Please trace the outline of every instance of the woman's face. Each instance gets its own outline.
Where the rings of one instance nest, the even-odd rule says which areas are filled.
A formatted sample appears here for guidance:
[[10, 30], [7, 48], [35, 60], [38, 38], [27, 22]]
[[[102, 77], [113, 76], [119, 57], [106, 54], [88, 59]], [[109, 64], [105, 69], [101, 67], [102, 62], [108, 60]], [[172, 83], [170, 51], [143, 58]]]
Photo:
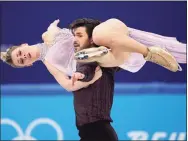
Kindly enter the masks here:
[[13, 50], [11, 54], [11, 57], [14, 65], [21, 67], [31, 66], [37, 59], [37, 54], [36, 50], [31, 47], [27, 44], [22, 44], [22, 45]]

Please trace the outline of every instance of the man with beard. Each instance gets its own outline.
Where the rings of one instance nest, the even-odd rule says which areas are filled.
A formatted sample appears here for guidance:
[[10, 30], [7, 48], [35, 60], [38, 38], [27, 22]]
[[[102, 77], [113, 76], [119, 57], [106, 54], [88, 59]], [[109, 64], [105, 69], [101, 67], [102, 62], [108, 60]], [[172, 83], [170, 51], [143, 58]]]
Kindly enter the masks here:
[[[102, 74], [101, 78], [94, 83], [85, 88], [73, 92], [74, 94], [74, 105], [76, 116], [76, 126], [79, 131], [79, 135], [82, 141], [118, 141], [117, 135], [115, 131], [111, 125], [112, 119], [110, 115], [113, 102], [114, 90], [114, 74], [119, 68], [102, 68]], [[91, 21], [93, 22], [88, 23], [82, 20], [82, 21], [78, 20], [71, 24], [71, 28], [72, 32], [75, 37], [74, 45], [75, 49], [75, 53], [83, 49], [94, 47], [96, 47], [92, 40], [92, 31], [100, 22], [96, 20]], [[94, 76], [96, 67], [98, 66], [97, 62], [90, 63], [77, 63], [77, 67], [75, 72], [72, 77], [73, 84], [74, 86], [74, 82], [78, 80], [86, 82], [92, 80], [93, 76]]]

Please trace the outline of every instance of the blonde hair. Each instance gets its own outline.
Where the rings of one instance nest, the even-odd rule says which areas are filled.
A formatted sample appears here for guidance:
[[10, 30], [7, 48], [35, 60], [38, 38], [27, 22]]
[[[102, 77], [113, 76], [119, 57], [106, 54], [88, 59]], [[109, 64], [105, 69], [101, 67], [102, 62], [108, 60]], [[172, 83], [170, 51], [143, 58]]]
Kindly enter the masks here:
[[15, 68], [22, 68], [19, 66], [15, 66], [17, 65], [13, 64], [12, 56], [11, 55], [14, 50], [20, 46], [13, 46], [9, 48], [5, 51], [7, 52], [1, 52], [1, 60], [11, 66]]

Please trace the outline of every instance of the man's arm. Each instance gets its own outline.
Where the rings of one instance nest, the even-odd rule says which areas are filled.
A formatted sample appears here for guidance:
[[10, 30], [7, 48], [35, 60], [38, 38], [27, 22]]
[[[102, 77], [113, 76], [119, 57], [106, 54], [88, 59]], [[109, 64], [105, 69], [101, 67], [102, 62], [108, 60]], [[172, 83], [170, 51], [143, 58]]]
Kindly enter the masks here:
[[91, 84], [92, 84], [102, 76], [102, 72], [103, 71], [99, 70], [95, 73], [94, 77], [91, 81], [87, 82], [83, 82], [79, 81], [75, 82], [74, 87], [72, 84], [72, 80], [68, 78], [65, 74], [54, 67], [46, 61], [44, 61], [44, 63], [49, 71], [54, 77], [59, 84], [65, 89], [68, 91], [75, 91], [88, 86]]
[[97, 80], [102, 76], [102, 72], [99, 71], [94, 74], [96, 75], [91, 81], [87, 82], [76, 81], [73, 86], [72, 84], [72, 80], [67, 78], [64, 74], [61, 73], [61, 72], [56, 75], [54, 75], [54, 77], [59, 84], [65, 89], [68, 91], [74, 91], [87, 87], [91, 84], [95, 82]]
[[93, 62], [89, 63], [79, 63], [77, 64], [76, 73], [80, 73], [84, 75], [84, 78], [82, 79], [79, 80], [83, 82], [88, 82], [92, 80], [95, 74], [95, 71], [98, 65], [98, 63], [96, 62]]
[[91, 63], [77, 63], [77, 66], [76, 71], [72, 76], [71, 81], [72, 79], [72, 84], [74, 87], [75, 82], [77, 81], [88, 82], [92, 80], [95, 74], [95, 71], [98, 65], [97, 62], [93, 62]]

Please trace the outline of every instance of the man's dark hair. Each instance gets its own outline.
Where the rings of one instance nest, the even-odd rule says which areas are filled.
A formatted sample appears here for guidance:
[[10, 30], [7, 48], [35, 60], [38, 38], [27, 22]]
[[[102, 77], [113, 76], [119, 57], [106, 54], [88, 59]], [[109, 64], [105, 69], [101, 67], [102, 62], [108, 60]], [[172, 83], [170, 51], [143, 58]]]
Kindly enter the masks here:
[[93, 37], [92, 36], [92, 33], [94, 28], [101, 23], [99, 20], [97, 20], [86, 18], [80, 18], [82, 19], [78, 19], [72, 22], [69, 26], [70, 30], [73, 32], [74, 29], [80, 27], [85, 27], [86, 28], [86, 32], [87, 32], [89, 38]]

